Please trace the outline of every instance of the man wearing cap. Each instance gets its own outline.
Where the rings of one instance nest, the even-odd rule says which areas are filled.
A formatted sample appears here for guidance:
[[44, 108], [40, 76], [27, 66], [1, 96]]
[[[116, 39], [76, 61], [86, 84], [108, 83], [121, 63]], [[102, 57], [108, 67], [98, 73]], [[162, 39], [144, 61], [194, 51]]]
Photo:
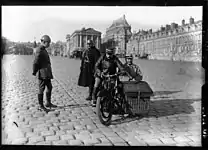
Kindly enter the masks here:
[[95, 81], [94, 73], [95, 71], [95, 64], [99, 58], [100, 57], [100, 53], [98, 49], [96, 49], [92, 40], [88, 40], [87, 43], [87, 48], [83, 53], [81, 62], [80, 73], [78, 81], [78, 85], [80, 86], [87, 87], [89, 88], [88, 95], [89, 96], [85, 99], [91, 101], [92, 97], [92, 94]]
[[46, 104], [45, 106], [50, 108], [53, 107], [57, 107], [57, 106], [52, 104], [51, 101], [51, 96], [52, 88], [51, 79], [53, 79], [53, 77], [51, 65], [50, 59], [47, 51], [46, 50], [50, 45], [51, 40], [49, 36], [48, 35], [44, 35], [41, 39], [41, 43], [39, 47], [36, 49], [35, 58], [33, 64], [33, 71], [32, 75], [36, 76], [37, 71], [38, 72], [39, 86], [38, 98], [39, 106], [39, 110], [47, 112], [49, 111], [48, 109], [44, 107], [43, 102], [44, 93], [45, 87], [47, 87], [46, 96]]
[[98, 90], [98, 88], [102, 80], [101, 75], [101, 73], [107, 74], [111, 75], [116, 73], [117, 70], [116, 70], [118, 67], [121, 72], [125, 72], [124, 69], [124, 67], [122, 63], [118, 58], [118, 57], [114, 55], [114, 48], [110, 48], [112, 49], [106, 49], [106, 54], [100, 57], [96, 64], [95, 65], [95, 81], [94, 88], [93, 92], [91, 105], [94, 107], [96, 106], [96, 97]]
[[[125, 69], [129, 74], [132, 78], [133, 79], [137, 81], [141, 81], [143, 77], [142, 73], [139, 66], [133, 63], [133, 58], [132, 54], [127, 54], [125, 57], [125, 59], [126, 63], [124, 65]], [[127, 75], [125, 72], [124, 75]]]

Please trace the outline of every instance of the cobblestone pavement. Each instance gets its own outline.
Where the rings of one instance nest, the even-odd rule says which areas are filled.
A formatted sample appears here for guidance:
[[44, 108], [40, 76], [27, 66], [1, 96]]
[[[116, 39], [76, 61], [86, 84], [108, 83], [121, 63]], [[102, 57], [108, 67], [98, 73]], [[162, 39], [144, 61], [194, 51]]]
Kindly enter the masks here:
[[201, 146], [201, 88], [202, 82], [200, 78], [200, 73], [199, 65], [193, 63], [193, 65], [168, 62], [164, 61], [158, 61], [134, 60], [140, 65], [144, 75], [144, 80], [148, 82], [155, 92], [155, 96], [151, 98], [151, 108], [148, 116], [132, 118], [126, 118], [123, 120], [117, 116], [113, 117], [112, 125], [107, 127], [101, 124], [96, 116], [95, 111], [85, 99], [87, 92], [87, 88], [77, 87], [77, 81], [79, 72], [80, 60], [57, 57], [51, 57], [53, 71], [55, 78], [52, 82], [53, 86], [52, 102], [60, 107], [51, 111], [47, 114], [37, 110], [38, 105], [37, 100], [37, 78], [31, 75], [32, 71], [32, 64], [33, 56], [21, 56], [9, 55], [4, 57], [2, 68], [2, 144], [48, 145], [93, 145], [146, 146], [144, 145], [153, 146], [161, 145], [164, 146]]

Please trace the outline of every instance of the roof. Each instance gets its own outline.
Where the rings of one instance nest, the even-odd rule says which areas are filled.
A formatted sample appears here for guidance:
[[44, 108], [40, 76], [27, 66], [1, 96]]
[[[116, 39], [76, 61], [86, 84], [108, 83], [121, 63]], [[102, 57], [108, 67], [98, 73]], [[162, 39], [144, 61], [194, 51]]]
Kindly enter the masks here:
[[124, 16], [118, 19], [113, 21], [113, 23], [109, 28], [117, 27], [118, 26], [122, 26], [129, 27], [130, 26], [127, 21], [125, 17], [125, 15], [122, 15]]
[[111, 31], [110, 30], [111, 34], [118, 34], [119, 31], [124, 29], [120, 28], [116, 28], [114, 29]]
[[72, 35], [75, 33], [87, 33], [96, 34], [100, 34], [102, 33], [98, 31], [93, 29], [94, 28], [86, 28], [88, 29], [83, 28], [80, 30], [75, 30], [73, 34]]

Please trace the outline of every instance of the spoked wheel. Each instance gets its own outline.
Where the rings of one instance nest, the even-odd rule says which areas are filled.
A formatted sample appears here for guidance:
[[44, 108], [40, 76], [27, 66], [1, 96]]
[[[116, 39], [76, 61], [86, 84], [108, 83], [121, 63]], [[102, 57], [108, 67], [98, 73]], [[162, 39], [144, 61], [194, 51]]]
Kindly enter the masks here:
[[111, 107], [110, 101], [106, 98], [108, 97], [97, 97], [96, 110], [96, 112], [101, 123], [107, 126], [110, 125], [111, 120], [112, 116]]

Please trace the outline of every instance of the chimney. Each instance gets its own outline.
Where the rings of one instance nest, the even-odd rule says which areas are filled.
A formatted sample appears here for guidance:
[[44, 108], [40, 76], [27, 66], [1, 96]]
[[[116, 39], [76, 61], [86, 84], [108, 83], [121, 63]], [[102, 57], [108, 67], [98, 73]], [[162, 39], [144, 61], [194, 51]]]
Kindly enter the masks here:
[[186, 25], [185, 24], [185, 20], [183, 18], [182, 22], [182, 26]]
[[175, 23], [171, 23], [171, 28], [172, 30], [176, 28], [176, 24]]
[[165, 27], [161, 26], [160, 31], [164, 31], [165, 29]]
[[166, 25], [166, 30], [170, 30], [170, 25]]
[[190, 24], [194, 24], [194, 18], [190, 17], [189, 22]]
[[123, 16], [123, 19], [125, 19], [125, 13]]

